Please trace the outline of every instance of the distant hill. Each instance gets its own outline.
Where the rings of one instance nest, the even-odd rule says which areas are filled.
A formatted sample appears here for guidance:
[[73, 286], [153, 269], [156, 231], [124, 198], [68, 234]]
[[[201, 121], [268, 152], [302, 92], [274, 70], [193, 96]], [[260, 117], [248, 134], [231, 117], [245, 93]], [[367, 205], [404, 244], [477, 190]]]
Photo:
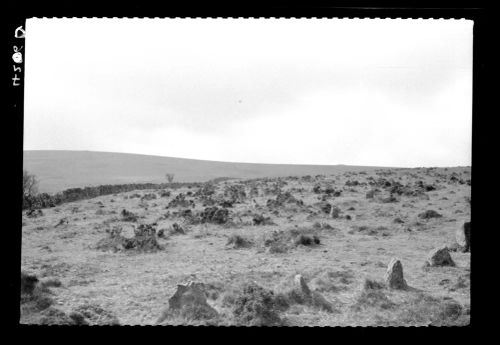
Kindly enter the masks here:
[[355, 171], [376, 169], [381, 167], [372, 167], [337, 165], [307, 165], [240, 163], [224, 162], [166, 157], [136, 154], [84, 151], [59, 151], [36, 150], [32, 151], [24, 151], [23, 164], [25, 169], [36, 175], [39, 181], [39, 192], [55, 193], [68, 188], [91, 186], [107, 184], [142, 183], [150, 182], [155, 183], [166, 182], [165, 173], [175, 173], [174, 182], [203, 182], [215, 179], [240, 178], [252, 178], [290, 176], [328, 174], [350, 171]]

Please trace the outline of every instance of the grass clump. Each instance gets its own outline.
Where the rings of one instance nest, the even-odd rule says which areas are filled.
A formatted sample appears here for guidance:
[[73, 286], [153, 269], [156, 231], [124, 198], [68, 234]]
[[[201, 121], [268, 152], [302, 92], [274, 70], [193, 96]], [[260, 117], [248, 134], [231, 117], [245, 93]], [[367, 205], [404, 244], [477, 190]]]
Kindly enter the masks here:
[[74, 309], [70, 316], [75, 323], [79, 323], [93, 325], [119, 325], [119, 321], [116, 316], [112, 313], [95, 304], [90, 303], [86, 303]]
[[282, 230], [274, 231], [270, 234], [265, 235], [263, 241], [264, 247], [266, 247], [269, 253], [287, 253], [291, 248], [296, 247], [301, 245], [306, 246], [318, 246], [321, 242], [319, 236], [315, 233], [317, 229], [303, 228], [294, 228], [284, 231]]
[[307, 246], [318, 245], [320, 244], [320, 240], [318, 236], [314, 235], [313, 236], [301, 234], [294, 239], [294, 243], [296, 246], [301, 245]]
[[276, 296], [273, 291], [264, 288], [254, 283], [246, 283], [236, 295], [230, 296], [225, 296], [225, 304], [232, 304], [232, 312], [237, 324], [248, 326], [276, 326], [283, 325], [283, 321], [278, 313], [284, 309], [283, 300]]
[[421, 325], [444, 326], [462, 326], [467, 325], [470, 321], [470, 317], [463, 306], [453, 299], [445, 297], [437, 298], [421, 292], [408, 301], [403, 309], [396, 315], [398, 322], [407, 325]]
[[372, 279], [366, 278], [363, 283], [361, 290], [356, 297], [356, 302], [350, 308], [356, 311], [361, 311], [367, 308], [390, 309], [395, 307], [395, 303], [392, 302], [386, 295], [383, 290], [385, 289], [385, 284], [381, 282]]
[[251, 240], [244, 236], [237, 234], [232, 234], [228, 239], [226, 246], [230, 246], [234, 249], [244, 248], [248, 248], [252, 246], [254, 244]]
[[24, 324], [42, 324], [46, 325], [55, 324], [72, 324], [72, 322], [65, 313], [53, 307], [54, 301], [50, 296], [52, 293], [46, 285], [40, 283], [37, 277], [22, 271], [21, 276], [20, 322]]

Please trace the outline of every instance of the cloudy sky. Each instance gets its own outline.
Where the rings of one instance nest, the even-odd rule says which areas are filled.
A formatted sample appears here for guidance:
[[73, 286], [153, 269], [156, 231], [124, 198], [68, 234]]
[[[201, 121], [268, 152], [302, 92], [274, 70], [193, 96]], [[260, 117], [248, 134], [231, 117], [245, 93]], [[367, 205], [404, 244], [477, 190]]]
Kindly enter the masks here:
[[26, 53], [24, 148], [28, 150], [82, 150], [120, 152], [223, 161], [267, 163], [367, 165], [406, 167], [471, 165], [472, 84], [472, 21], [459, 20], [220, 19], [30, 19], [26, 23]]

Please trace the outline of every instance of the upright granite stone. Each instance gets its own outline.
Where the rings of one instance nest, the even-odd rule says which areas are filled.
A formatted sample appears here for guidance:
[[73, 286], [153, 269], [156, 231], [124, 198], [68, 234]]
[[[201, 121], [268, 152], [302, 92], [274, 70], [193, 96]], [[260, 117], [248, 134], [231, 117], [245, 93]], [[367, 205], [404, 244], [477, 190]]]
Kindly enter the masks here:
[[463, 252], [470, 252], [470, 234], [471, 222], [465, 222], [462, 227], [458, 228], [455, 234], [455, 238], [457, 243], [459, 247], [458, 249]]
[[180, 315], [185, 318], [193, 320], [198, 320], [215, 318], [219, 315], [216, 310], [210, 306], [207, 302], [203, 283], [190, 282], [186, 285], [178, 285], [175, 293], [169, 300], [169, 304], [168, 309], [164, 310], [162, 316], [158, 319], [157, 323], [161, 323], [167, 318], [172, 315]]
[[385, 277], [386, 284], [392, 289], [407, 289], [408, 286], [403, 276], [403, 268], [402, 264], [400, 260], [396, 258], [392, 258], [388, 266], [387, 271]]

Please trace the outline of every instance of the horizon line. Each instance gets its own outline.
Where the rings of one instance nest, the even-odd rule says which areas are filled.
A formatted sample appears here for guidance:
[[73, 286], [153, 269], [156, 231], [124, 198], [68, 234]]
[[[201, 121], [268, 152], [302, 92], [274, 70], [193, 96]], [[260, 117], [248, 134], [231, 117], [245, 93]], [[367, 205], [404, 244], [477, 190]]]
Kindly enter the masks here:
[[[304, 163], [300, 164], [296, 163], [266, 163], [248, 162], [226, 161], [213, 160], [192, 158], [178, 157], [168, 156], [163, 156], [151, 154], [128, 152], [106, 151], [82, 150], [75, 150], [67, 149], [69, 150], [59, 149], [23, 149], [23, 153], [29, 151], [50, 151], [73, 152], [105, 153], [110, 154], [114, 154], [135, 155], [155, 157], [162, 158], [169, 158], [185, 160], [191, 160], [207, 162], [222, 163], [242, 164], [265, 165], [281, 165], [304, 166], [328, 166], [365, 167], [381, 168], [392, 169], [401, 169], [424, 168], [428, 168], [433, 167], [440, 168], [451, 167], [453, 166], [415, 166], [411, 167], [393, 166], [366, 165], [346, 164], [310, 164]], [[453, 167], [472, 167], [470, 165], [457, 165]]]

